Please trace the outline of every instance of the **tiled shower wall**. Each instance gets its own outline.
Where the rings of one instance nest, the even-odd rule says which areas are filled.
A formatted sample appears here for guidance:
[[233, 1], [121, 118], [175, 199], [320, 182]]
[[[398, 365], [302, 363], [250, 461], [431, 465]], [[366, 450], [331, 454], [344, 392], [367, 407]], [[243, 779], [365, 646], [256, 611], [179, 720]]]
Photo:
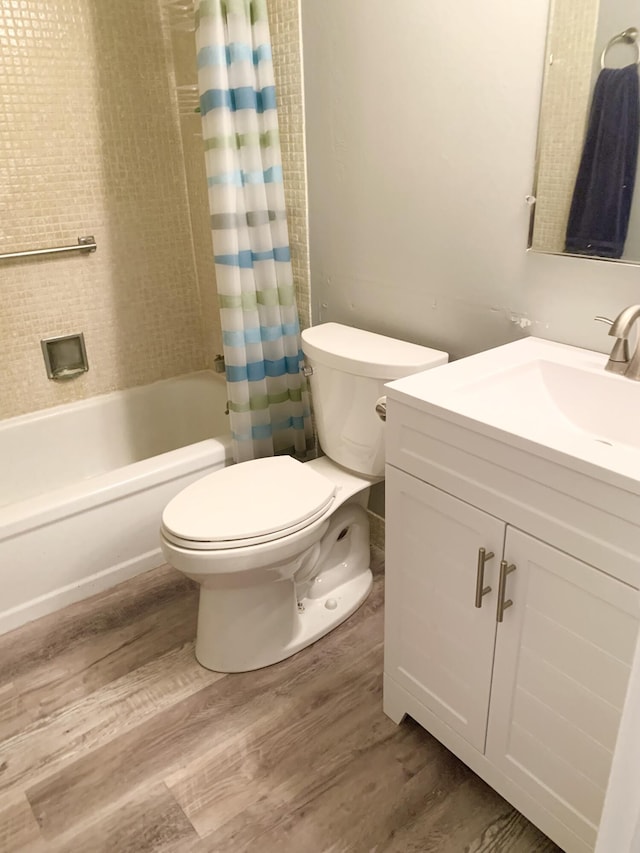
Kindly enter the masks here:
[[553, 58], [546, 68], [540, 119], [536, 205], [532, 246], [540, 251], [563, 252], [566, 229], [576, 177], [581, 155], [590, 97], [593, 56], [600, 0], [558, 0], [553, 5], [553, 14], [550, 22], [547, 55]]
[[[170, 70], [171, 54], [158, 5], [145, 2], [144, 15], [127, 0], [13, 0], [0, 3], [0, 107], [3, 119], [0, 129], [0, 252], [74, 243], [79, 235], [94, 235], [98, 245], [97, 253], [3, 262], [0, 268], [0, 342], [3, 368], [0, 380], [0, 418], [13, 415], [205, 367], [203, 331], [187, 201], [181, 145]], [[46, 378], [39, 339], [84, 331], [90, 366], [88, 374], [66, 382], [53, 382]]]
[[207, 366], [211, 367], [216, 354], [222, 353], [222, 337], [215, 279], [215, 269], [209, 215], [207, 178], [205, 168], [205, 154], [202, 140], [200, 115], [193, 109], [194, 93], [188, 92], [188, 87], [197, 84], [195, 38], [193, 30], [172, 28], [170, 34], [173, 58], [174, 85], [176, 92], [187, 87], [187, 95], [190, 99], [187, 105], [179, 100], [178, 105], [182, 148], [197, 279], [199, 284], [201, 313]]
[[[171, 38], [157, 2], [146, 3], [143, 16], [126, 0], [0, 0], [0, 183], [0, 252], [76, 243], [77, 236], [93, 234], [99, 246], [95, 254], [0, 262], [0, 340], [3, 368], [0, 384], [0, 419], [202, 368], [221, 350], [214, 280], [197, 118], [178, 117], [174, 84], [183, 82], [185, 41], [179, 43], [174, 74]], [[269, 0], [277, 83], [292, 255], [302, 324], [309, 323], [309, 281], [298, 0]], [[46, 378], [39, 339], [84, 331], [91, 370], [68, 382], [52, 382]]]
[[284, 179], [293, 270], [299, 314], [302, 328], [310, 326], [310, 281], [306, 168], [300, 16], [300, 0], [268, 0], [268, 5], [278, 102], [279, 123], [282, 151]]

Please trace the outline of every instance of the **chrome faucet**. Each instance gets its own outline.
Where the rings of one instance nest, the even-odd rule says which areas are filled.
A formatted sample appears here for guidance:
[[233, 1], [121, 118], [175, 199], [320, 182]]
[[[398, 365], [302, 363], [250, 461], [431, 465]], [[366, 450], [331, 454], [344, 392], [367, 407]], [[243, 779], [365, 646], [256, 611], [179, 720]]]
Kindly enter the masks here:
[[640, 305], [633, 305], [623, 309], [614, 321], [604, 317], [598, 317], [594, 319], [611, 325], [608, 334], [616, 338], [608, 361], [605, 370], [624, 375], [633, 380], [640, 381], [640, 339], [636, 346], [633, 355], [630, 359], [628, 339], [634, 324], [640, 316]]

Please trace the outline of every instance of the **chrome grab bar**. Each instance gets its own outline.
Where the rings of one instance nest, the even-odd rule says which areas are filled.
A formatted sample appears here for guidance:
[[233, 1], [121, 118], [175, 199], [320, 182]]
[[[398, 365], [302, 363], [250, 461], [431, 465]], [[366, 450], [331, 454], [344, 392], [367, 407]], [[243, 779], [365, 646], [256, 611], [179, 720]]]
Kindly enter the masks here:
[[0, 260], [12, 259], [51, 254], [55, 254], [71, 252], [93, 252], [97, 250], [97, 245], [93, 236], [87, 236], [83, 237], [78, 237], [78, 244], [69, 246], [47, 248], [7, 253], [0, 254]]

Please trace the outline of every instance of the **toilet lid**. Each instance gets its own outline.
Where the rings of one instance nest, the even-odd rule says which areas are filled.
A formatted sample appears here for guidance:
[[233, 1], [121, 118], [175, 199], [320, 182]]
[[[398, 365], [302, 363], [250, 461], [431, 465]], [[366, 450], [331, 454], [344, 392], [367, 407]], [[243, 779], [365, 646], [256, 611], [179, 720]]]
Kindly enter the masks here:
[[326, 512], [334, 499], [335, 485], [310, 467], [288, 456], [276, 456], [232, 465], [202, 478], [186, 488], [169, 502], [162, 515], [163, 532], [173, 541], [192, 542], [195, 548], [211, 548], [238, 547], [276, 539], [306, 527]]

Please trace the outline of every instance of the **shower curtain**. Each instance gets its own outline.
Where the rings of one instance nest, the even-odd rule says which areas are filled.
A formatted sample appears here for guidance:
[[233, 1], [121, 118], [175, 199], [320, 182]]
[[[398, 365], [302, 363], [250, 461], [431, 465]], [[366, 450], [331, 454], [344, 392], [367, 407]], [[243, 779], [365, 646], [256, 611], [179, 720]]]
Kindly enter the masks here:
[[201, 0], [196, 5], [196, 38], [200, 102], [217, 285], [221, 317], [232, 437], [236, 462], [286, 452], [303, 459], [312, 443], [308, 393], [302, 369], [298, 318], [289, 248], [273, 70], [266, 0]]

